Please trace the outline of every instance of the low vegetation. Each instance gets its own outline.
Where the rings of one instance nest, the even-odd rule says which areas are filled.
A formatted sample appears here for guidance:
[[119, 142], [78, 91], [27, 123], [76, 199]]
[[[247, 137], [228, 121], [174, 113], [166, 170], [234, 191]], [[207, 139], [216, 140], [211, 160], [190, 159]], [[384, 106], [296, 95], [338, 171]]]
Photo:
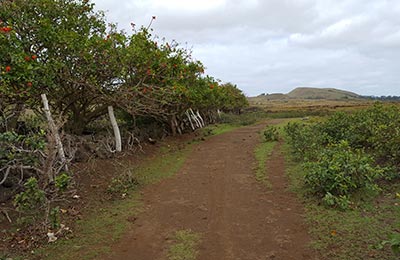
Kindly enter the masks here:
[[399, 157], [398, 152], [400, 120], [399, 107], [377, 104], [369, 108], [351, 113], [339, 112], [330, 117], [314, 122], [291, 122], [285, 128], [287, 142], [286, 155], [290, 152], [290, 156], [288, 173], [291, 178], [293, 187], [305, 200], [308, 219], [314, 239], [314, 246], [326, 257], [330, 259], [364, 259], [368, 258], [387, 259], [397, 259], [399, 245], [400, 211], [397, 195], [400, 189], [399, 178]]
[[254, 152], [257, 164], [255, 170], [256, 180], [261, 183], [267, 187], [272, 187], [268, 179], [268, 174], [266, 171], [266, 165], [267, 161], [270, 156], [280, 137], [280, 126], [269, 125], [262, 131], [260, 135], [261, 135], [260, 139], [262, 140], [260, 144], [256, 146], [255, 150]]
[[198, 252], [197, 248], [200, 241], [200, 235], [196, 233], [189, 229], [187, 230], [182, 230], [176, 231], [173, 237], [173, 244], [169, 247], [168, 256], [168, 260], [194, 260], [197, 258]]

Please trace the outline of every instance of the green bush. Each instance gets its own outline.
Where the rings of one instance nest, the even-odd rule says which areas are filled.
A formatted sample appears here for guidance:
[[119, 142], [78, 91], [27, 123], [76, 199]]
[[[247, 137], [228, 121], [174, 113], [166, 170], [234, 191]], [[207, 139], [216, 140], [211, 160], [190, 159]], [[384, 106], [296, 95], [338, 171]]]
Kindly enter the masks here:
[[284, 128], [287, 137], [292, 148], [293, 155], [299, 160], [306, 161], [311, 161], [316, 159], [319, 155], [319, 151], [323, 148], [327, 138], [326, 138], [325, 134], [321, 133], [317, 125], [311, 124], [307, 124], [296, 122], [292, 122], [287, 124]]
[[51, 209], [49, 215], [50, 226], [53, 230], [54, 229], [60, 228], [60, 209], [57, 205], [57, 207]]
[[272, 141], [278, 141], [279, 137], [278, 129], [274, 126], [268, 126], [264, 131], [263, 133], [265, 141], [269, 142]]
[[306, 161], [313, 161], [319, 157], [319, 151], [325, 147], [332, 144], [337, 144], [344, 140], [354, 149], [362, 149], [372, 157], [375, 163], [387, 169], [384, 178], [391, 179], [400, 177], [399, 171], [400, 167], [400, 109], [395, 106], [386, 106], [378, 103], [367, 109], [356, 112], [352, 114], [338, 112], [322, 122], [316, 123], [298, 123], [300, 122], [289, 123], [284, 129], [290, 143], [293, 151], [297, 158]]
[[37, 133], [31, 133], [27, 135], [21, 135], [14, 132], [6, 132], [0, 133], [0, 168], [6, 167], [7, 165], [11, 166], [15, 164], [22, 165], [36, 166], [39, 162], [39, 151], [43, 150], [45, 146], [45, 133], [42, 129]]
[[323, 198], [323, 201], [330, 206], [336, 206], [342, 208], [347, 208], [351, 195], [360, 190], [378, 191], [378, 187], [374, 182], [382, 173], [381, 169], [373, 166], [373, 159], [360, 150], [352, 150], [347, 141], [342, 141], [338, 144], [332, 145], [322, 150], [318, 160], [314, 162], [309, 162], [305, 163], [305, 183], [313, 193]]
[[71, 181], [71, 176], [64, 172], [55, 177], [55, 185], [58, 190], [62, 192], [66, 190], [68, 187]]
[[24, 187], [24, 191], [23, 191], [15, 196], [14, 203], [15, 207], [19, 210], [25, 212], [29, 212], [38, 209], [44, 205], [45, 199], [45, 192], [39, 188], [38, 182], [36, 178], [32, 177], [25, 182]]

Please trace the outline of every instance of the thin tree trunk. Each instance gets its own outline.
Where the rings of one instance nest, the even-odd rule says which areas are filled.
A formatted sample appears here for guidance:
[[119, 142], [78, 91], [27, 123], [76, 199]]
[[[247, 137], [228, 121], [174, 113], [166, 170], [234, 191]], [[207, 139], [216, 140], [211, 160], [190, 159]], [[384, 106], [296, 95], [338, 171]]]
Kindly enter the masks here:
[[[58, 132], [58, 130], [55, 124], [51, 114], [46, 94], [41, 94], [42, 104], [43, 102], [44, 111], [46, 118], [48, 122], [49, 128], [54, 138], [60, 159], [61, 161], [64, 165], [64, 169], [68, 172], [68, 166], [66, 162], [66, 159], [63, 147], [60, 136]], [[52, 174], [49, 177], [49, 181], [52, 182], [54, 177]]]
[[121, 136], [119, 128], [115, 117], [114, 111], [112, 106], [108, 106], [108, 112], [112, 127], [114, 132], [116, 148], [116, 152], [120, 152], [122, 151], [122, 147]]
[[190, 107], [189, 111], [191, 112], [192, 117], [194, 120], [198, 128], [201, 128], [202, 127], [200, 122], [196, 115], [194, 113], [192, 109]]
[[185, 113], [190, 123], [192, 130], [195, 130], [195, 128], [193, 124], [192, 120], [187, 110]]
[[170, 126], [172, 133], [173, 136], [176, 136], [177, 132], [177, 128], [175, 124], [174, 117], [173, 115], [170, 119]]
[[182, 135], [182, 130], [177, 120], [178, 119], [173, 120], [175, 121], [175, 124], [177, 128], [179, 134]]
[[199, 110], [197, 110], [197, 115], [200, 121], [201, 121], [202, 127], [206, 126], [205, 125], [205, 123], [199, 112]]

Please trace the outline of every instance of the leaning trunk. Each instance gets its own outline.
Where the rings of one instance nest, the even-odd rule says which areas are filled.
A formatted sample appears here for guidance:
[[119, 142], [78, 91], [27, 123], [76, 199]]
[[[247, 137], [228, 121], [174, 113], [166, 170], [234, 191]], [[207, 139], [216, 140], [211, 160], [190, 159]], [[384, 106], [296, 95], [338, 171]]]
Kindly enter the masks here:
[[[55, 124], [50, 111], [46, 94], [42, 94], [41, 97], [44, 109], [44, 112], [47, 120], [51, 135], [55, 141], [58, 154], [63, 165], [65, 170], [68, 171], [68, 168], [62, 142], [56, 125]], [[49, 180], [51, 183], [54, 179], [54, 178], [53, 174], [49, 174]]]
[[122, 145], [120, 132], [115, 116], [114, 111], [112, 106], [108, 106], [108, 112], [111, 123], [114, 133], [116, 149], [116, 152], [121, 152], [122, 150]]

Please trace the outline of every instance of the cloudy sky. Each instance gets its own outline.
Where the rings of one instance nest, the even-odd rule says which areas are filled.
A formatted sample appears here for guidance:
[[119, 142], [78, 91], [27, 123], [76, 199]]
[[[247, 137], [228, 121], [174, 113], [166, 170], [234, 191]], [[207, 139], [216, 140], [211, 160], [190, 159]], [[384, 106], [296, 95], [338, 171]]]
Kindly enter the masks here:
[[118, 27], [129, 32], [131, 22], [139, 25], [147, 25], [154, 14], [157, 18], [152, 26], [156, 34], [169, 40], [175, 40], [185, 46], [192, 47], [194, 57], [205, 64], [207, 73], [223, 81], [237, 84], [247, 95], [252, 96], [262, 93], [288, 92], [298, 86], [321, 87], [330, 87], [353, 91], [365, 95], [400, 95], [400, 0], [394, 0], [118, 0], [92, 0], [98, 10], [105, 10], [108, 22], [118, 23]]

